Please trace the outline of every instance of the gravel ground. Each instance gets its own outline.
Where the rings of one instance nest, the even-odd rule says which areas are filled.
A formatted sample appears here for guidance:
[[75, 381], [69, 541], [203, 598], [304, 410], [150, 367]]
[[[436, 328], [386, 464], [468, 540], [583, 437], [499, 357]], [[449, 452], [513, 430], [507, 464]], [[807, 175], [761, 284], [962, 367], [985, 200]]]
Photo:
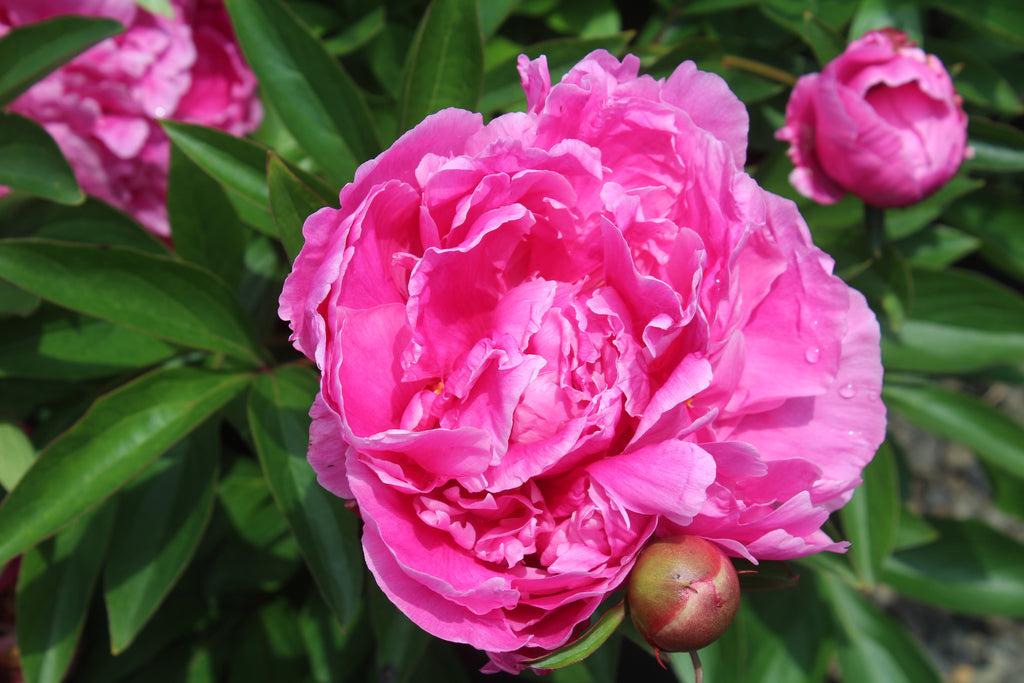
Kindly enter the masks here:
[[[906, 625], [928, 651], [949, 683], [1017, 683], [1024, 680], [1024, 619], [980, 618], [954, 614], [894, 596], [879, 595], [890, 614]], [[1024, 542], [1024, 522], [999, 511], [991, 501], [992, 490], [988, 475], [972, 453], [962, 447], [940, 439], [897, 418], [890, 417], [890, 428], [905, 451], [912, 474], [910, 507], [920, 514], [949, 517], [982, 519], [997, 529]], [[984, 394], [985, 398], [1020, 420], [1024, 420], [1024, 389], [994, 386]]]

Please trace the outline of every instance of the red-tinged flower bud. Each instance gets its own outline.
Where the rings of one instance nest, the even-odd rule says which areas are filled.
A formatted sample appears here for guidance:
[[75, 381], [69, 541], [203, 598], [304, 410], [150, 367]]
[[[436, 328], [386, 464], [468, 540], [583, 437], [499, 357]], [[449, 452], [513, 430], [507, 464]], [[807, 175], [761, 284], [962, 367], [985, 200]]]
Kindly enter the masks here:
[[697, 536], [680, 536], [654, 541], [642, 551], [628, 579], [627, 600], [633, 621], [640, 633], [657, 650], [671, 652], [695, 651], [708, 645], [721, 636], [731, 623], [739, 607], [740, 589], [737, 573], [728, 557], [714, 544]]

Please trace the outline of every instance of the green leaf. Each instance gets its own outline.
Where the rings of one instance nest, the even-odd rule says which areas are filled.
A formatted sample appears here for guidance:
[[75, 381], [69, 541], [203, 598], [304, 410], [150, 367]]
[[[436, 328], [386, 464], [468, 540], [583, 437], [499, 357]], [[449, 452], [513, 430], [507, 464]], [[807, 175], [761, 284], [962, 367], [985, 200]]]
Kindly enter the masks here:
[[373, 119], [358, 88], [334, 58], [279, 0], [226, 0], [241, 47], [263, 90], [294, 137], [338, 185], [351, 180], [358, 165], [376, 155], [379, 147]]
[[421, 629], [398, 610], [374, 583], [370, 582], [369, 589], [370, 621], [376, 644], [376, 663], [377, 671], [390, 673], [388, 680], [392, 683], [407, 683], [418, 680], [415, 677], [431, 636]]
[[329, 683], [348, 680], [372, 654], [374, 647], [371, 628], [367, 622], [367, 608], [362, 607], [353, 623], [344, 628], [340, 628], [333, 614], [325, 604], [319, 592], [312, 590], [299, 617], [299, 624], [310, 662], [314, 682], [319, 683]]
[[956, 176], [939, 191], [923, 201], [908, 207], [886, 210], [886, 233], [891, 240], [902, 239], [927, 227], [954, 201], [979, 189], [984, 185], [983, 181], [965, 176], [961, 173]]
[[292, 262], [304, 244], [302, 229], [305, 219], [320, 209], [332, 204], [294, 175], [276, 154], [270, 152], [268, 156], [267, 171], [271, 210], [287, 255]]
[[[934, 52], [948, 66], [955, 66], [954, 84], [956, 91], [965, 101], [1008, 116], [1024, 114], [1024, 107], [1012, 83], [1007, 79], [985, 59], [978, 56], [972, 47], [952, 41], [944, 41], [929, 37], [927, 45], [929, 52]], [[984, 127], [977, 126], [978, 121], [987, 121], [972, 112], [969, 121], [970, 144], [975, 150], [976, 157], [966, 161], [971, 168], [985, 167], [988, 162], [983, 158], [989, 156], [984, 144], [980, 146], [975, 138]], [[1018, 154], [1017, 170], [1021, 170]]]
[[941, 678], [919, 646], [907, 631], [882, 613], [846, 584], [829, 575], [822, 575], [818, 578], [823, 588], [822, 593], [829, 603], [840, 633], [838, 656], [843, 681], [850, 683], [941, 683]]
[[169, 18], [174, 16], [174, 9], [169, 0], [133, 0], [137, 5], [145, 10], [154, 14], [158, 14]]
[[64, 204], [78, 204], [85, 198], [70, 166], [49, 134], [36, 122], [16, 114], [0, 112], [0, 184]]
[[907, 506], [903, 506], [899, 519], [900, 524], [894, 540], [894, 549], [900, 550], [930, 543], [938, 537], [936, 529]]
[[250, 379], [248, 375], [228, 374], [183, 367], [157, 370], [99, 398], [75, 425], [45, 448], [0, 506], [0, 563], [5, 562], [48, 536], [110, 495], [178, 440], [187, 434], [243, 389]]
[[8, 491], [12, 490], [36, 457], [36, 451], [24, 430], [18, 425], [8, 420], [0, 420], [0, 451], [3, 455], [0, 459], [0, 487]]
[[110, 19], [75, 16], [59, 16], [45, 21], [14, 27], [0, 41], [0, 107], [5, 107], [36, 82], [55, 69], [95, 44], [124, 30], [121, 24]]
[[[302, 566], [300, 551], [285, 519], [275, 503], [259, 465], [251, 458], [236, 459], [227, 474], [222, 477], [218, 493], [218, 512], [223, 511], [227, 516], [220, 518], [221, 532], [227, 533], [223, 538], [215, 536], [214, 554], [203, 576], [203, 591], [211, 595], [278, 591]], [[212, 528], [218, 521], [216, 516]]]
[[243, 624], [232, 646], [231, 657], [227, 665], [229, 675], [224, 679], [229, 683], [248, 683], [254, 681], [309, 681], [309, 671], [297, 613], [286, 596], [282, 595], [250, 614]]
[[881, 396], [892, 410], [921, 427], [938, 435], [965, 445], [991, 464], [1019, 477], [1024, 477], [1024, 426], [1004, 413], [975, 397], [931, 385], [916, 385], [887, 382]]
[[732, 558], [732, 562], [738, 574], [741, 591], [745, 592], [754, 591], [772, 591], [792, 587], [798, 585], [800, 576], [794, 573], [787, 563], [783, 561], [762, 560], [756, 565], [742, 558]]
[[951, 206], [944, 216], [950, 223], [975, 236], [981, 240], [983, 254], [987, 260], [1016, 278], [1024, 280], [1024, 230], [1020, 229], [1024, 221], [1024, 208], [1020, 204], [1018, 191], [992, 188], [983, 191]]
[[210, 429], [201, 429], [178, 443], [119, 493], [117, 520], [104, 570], [104, 586], [112, 652], [117, 655], [128, 647], [164, 600], [194, 554], [212, 511], [217, 477], [218, 449], [215, 432]]
[[170, 253], [166, 245], [128, 215], [96, 199], [88, 198], [83, 204], [76, 206], [67, 206], [33, 198], [25, 201], [0, 203], [0, 229], [5, 237], [36, 237], [62, 241], [132, 247], [152, 254], [165, 255]]
[[296, 539], [312, 574], [326, 601], [342, 626], [352, 621], [359, 606], [363, 576], [363, 561], [360, 541], [360, 524], [354, 514], [345, 508], [344, 501], [321, 487], [317, 482], [315, 473], [305, 457], [309, 436], [309, 408], [318, 389], [317, 377], [305, 368], [284, 366], [272, 374], [262, 374], [256, 381], [249, 396], [248, 415], [253, 438], [268, 484]]
[[186, 155], [176, 144], [172, 143], [168, 179], [167, 208], [176, 253], [182, 258], [204, 267], [218, 276], [231, 289], [237, 288], [243, 269], [243, 255], [246, 234], [222, 187]]
[[933, 372], [967, 372], [1004, 364], [1018, 364], [1024, 361], [1024, 298], [981, 274], [954, 269], [938, 271], [913, 268], [914, 293], [913, 307], [903, 325], [896, 331], [884, 329], [882, 344], [884, 366], [890, 371], [899, 370]]
[[625, 601], [619, 603], [606, 612], [579, 638], [551, 653], [543, 657], [527, 661], [528, 666], [539, 669], [556, 669], [565, 667], [583, 660], [595, 652], [616, 630], [623, 623], [626, 613]]
[[502, 24], [519, 2], [519, 0], [489, 0], [479, 3], [480, 22], [482, 33], [485, 38], [490, 38]]
[[743, 638], [742, 679], [745, 683], [816, 683], [823, 680], [836, 646], [836, 633], [825, 605], [816, 589], [816, 583], [812, 574], [802, 578], [795, 588], [778, 591], [744, 594], [737, 620]]
[[[269, 149], [252, 141], [236, 137], [212, 128], [162, 120], [161, 124], [173, 142], [200, 167], [223, 186], [238, 215], [242, 220], [268, 235], [276, 237], [277, 233], [271, 213], [267, 182], [267, 158]], [[327, 197], [337, 197], [338, 192], [318, 177], [289, 164], [289, 170], [320, 195]]]
[[994, 121], [977, 116], [972, 116], [969, 121], [969, 144], [974, 151], [974, 156], [965, 162], [968, 168], [983, 171], [1017, 173], [1024, 171], [1024, 131], [1004, 123]]
[[382, 5], [368, 11], [357, 19], [345, 25], [339, 33], [324, 40], [324, 46], [331, 54], [340, 57], [354, 52], [364, 47], [380, 34], [386, 26], [386, 8]]
[[432, 0], [420, 24], [411, 51], [411, 64], [407, 80], [400, 124], [400, 130], [410, 129], [427, 116], [447, 107], [458, 107], [475, 112], [482, 91], [484, 71], [483, 40], [476, 0]]
[[893, 454], [888, 443], [884, 443], [862, 474], [863, 482], [847, 505], [840, 511], [844, 531], [851, 544], [849, 556], [869, 588], [874, 586], [886, 559], [894, 547], [897, 529], [899, 525], [901, 505], [897, 472]]
[[17, 620], [17, 639], [25, 680], [34, 683], [60, 683], [72, 662], [111, 531], [115, 509], [113, 503], [108, 503], [70, 525], [52, 539], [26, 552], [23, 558], [18, 581], [16, 606]]
[[939, 532], [937, 540], [929, 544], [895, 552], [886, 566], [883, 580], [907, 597], [958, 612], [981, 615], [1024, 616], [1024, 544], [993, 529], [981, 521], [929, 519], [929, 523]]
[[823, 66], [840, 54], [846, 46], [846, 42], [843, 36], [810, 11], [805, 11], [803, 15], [803, 28], [802, 35], [815, 54], [819, 63]]
[[1014, 0], [975, 0], [970, 3], [965, 3], [960, 0], [928, 0], [927, 4], [975, 26], [1000, 39], [1014, 43], [1019, 46], [1024, 45], [1024, 6]]
[[914, 266], [936, 270], [944, 268], [976, 251], [982, 243], [979, 239], [958, 229], [946, 225], [938, 224], [925, 231], [920, 231], [909, 237], [894, 243], [894, 247]]
[[0, 328], [0, 377], [20, 377], [44, 379], [83, 380], [108, 376], [126, 370], [152, 365], [177, 353], [180, 349], [159, 339], [133, 331], [125, 327], [51, 306], [47, 306], [30, 318], [6, 320]]
[[29, 291], [61, 306], [120, 324], [140, 332], [189, 347], [227, 354], [255, 365], [261, 363], [261, 348], [252, 331], [249, 320], [234, 296], [222, 282], [205, 270], [174, 258], [151, 255], [128, 248], [70, 244], [31, 239], [0, 240], [0, 276]]
[[858, 38], [869, 31], [893, 27], [908, 33], [911, 39], [920, 43], [923, 37], [921, 10], [919, 3], [915, 0], [860, 0], [855, 14], [851, 21], [848, 36], [850, 41]]

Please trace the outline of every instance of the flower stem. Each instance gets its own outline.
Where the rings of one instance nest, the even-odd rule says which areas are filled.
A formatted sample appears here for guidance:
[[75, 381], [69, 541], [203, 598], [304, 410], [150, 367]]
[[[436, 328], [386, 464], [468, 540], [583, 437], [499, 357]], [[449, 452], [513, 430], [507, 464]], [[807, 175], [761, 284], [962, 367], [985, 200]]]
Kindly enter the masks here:
[[723, 67], [730, 68], [736, 68], [756, 74], [770, 80], [775, 81], [790, 87], [794, 86], [798, 78], [787, 72], [759, 61], [752, 60], [728, 54], [724, 54], [721, 61]]
[[865, 202], [864, 223], [869, 247], [875, 259], [880, 259], [882, 255], [882, 248], [885, 238], [885, 214], [884, 209], [870, 205]]
[[701, 661], [696, 650], [691, 650], [689, 653], [694, 668], [695, 678], [695, 683], [703, 683], [703, 673]]

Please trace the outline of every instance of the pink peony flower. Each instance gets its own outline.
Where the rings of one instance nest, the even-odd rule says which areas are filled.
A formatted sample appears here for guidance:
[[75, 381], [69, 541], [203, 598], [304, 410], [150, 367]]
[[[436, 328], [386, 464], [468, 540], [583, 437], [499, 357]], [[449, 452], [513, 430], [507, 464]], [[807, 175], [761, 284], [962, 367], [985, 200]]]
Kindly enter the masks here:
[[665, 81], [637, 75], [640, 60], [596, 51], [552, 87], [545, 59], [519, 61], [529, 111], [501, 116], [484, 126], [481, 115], [451, 108], [430, 116], [358, 172], [341, 193], [341, 210], [326, 208], [307, 218], [304, 245], [284, 286], [278, 313], [292, 325], [294, 344], [322, 369], [321, 390], [314, 403], [308, 457], [323, 487], [357, 504], [365, 524], [362, 542], [368, 566], [389, 598], [424, 630], [489, 652], [488, 670], [518, 671], [525, 659], [556, 649], [580, 632], [603, 598], [620, 586], [651, 536], [698, 535], [746, 559], [782, 559], [844, 548], [819, 530], [829, 513], [847, 502], [884, 434], [878, 326], [863, 297], [831, 273], [832, 261], [814, 246], [794, 203], [764, 192], [743, 170], [748, 122], [746, 111], [721, 78], [685, 62]]
[[152, 232], [165, 237], [169, 235], [166, 204], [169, 141], [156, 120], [165, 118], [215, 127], [239, 136], [256, 128], [263, 114], [256, 93], [256, 79], [243, 60], [222, 0], [171, 0], [176, 13], [173, 19], [151, 14], [137, 7], [133, 0], [0, 0], [0, 36], [15, 26], [41, 21], [58, 15], [73, 14], [117, 19], [128, 27], [124, 33], [100, 43], [40, 81], [11, 104], [10, 109], [42, 124], [55, 140], [70, 163], [83, 190], [131, 214]]
[[900, 207], [915, 204], [938, 190], [956, 173], [966, 155], [967, 119], [951, 79], [940, 60], [909, 43], [906, 34], [892, 29], [870, 32], [850, 44], [845, 52], [828, 64], [822, 72], [801, 76], [786, 107], [786, 125], [775, 134], [778, 139], [790, 142], [789, 155], [795, 166], [789, 180], [801, 194], [823, 204], [835, 203], [849, 191], [876, 207]]

